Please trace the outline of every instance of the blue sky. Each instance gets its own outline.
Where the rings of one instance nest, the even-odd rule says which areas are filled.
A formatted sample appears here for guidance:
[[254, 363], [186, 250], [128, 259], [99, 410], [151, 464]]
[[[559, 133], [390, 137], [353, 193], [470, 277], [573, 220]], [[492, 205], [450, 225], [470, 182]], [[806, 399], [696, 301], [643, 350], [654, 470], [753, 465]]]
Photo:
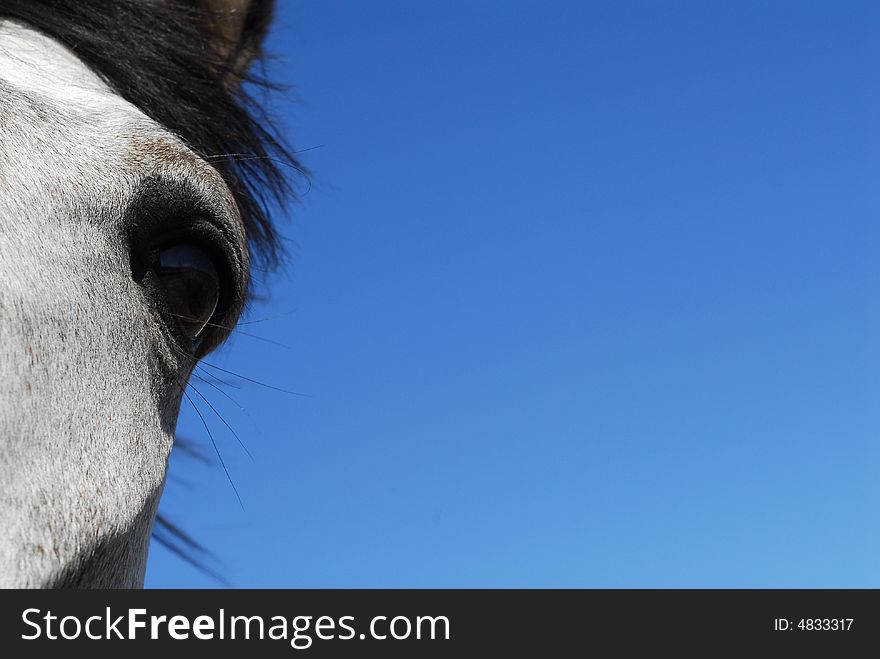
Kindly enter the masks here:
[[[252, 458], [195, 394], [243, 500], [243, 510], [220, 467], [174, 456], [162, 510], [218, 555], [212, 564], [236, 587], [283, 587], [726, 587], [877, 586], [880, 581], [880, 429], [879, 185], [880, 6], [858, 2], [439, 2], [327, 2], [283, 1], [270, 41], [270, 75], [295, 87], [273, 104], [280, 124], [300, 150], [316, 177], [303, 202], [281, 221], [292, 259], [281, 274], [256, 273], [269, 299], [253, 306], [242, 330], [210, 363], [310, 397], [292, 396], [242, 381], [225, 390], [245, 411], [210, 387], [196, 384], [246, 444]], [[153, 543], [146, 585], [211, 587], [212, 581]], [[178, 432], [211, 452], [207, 432], [186, 404]]]

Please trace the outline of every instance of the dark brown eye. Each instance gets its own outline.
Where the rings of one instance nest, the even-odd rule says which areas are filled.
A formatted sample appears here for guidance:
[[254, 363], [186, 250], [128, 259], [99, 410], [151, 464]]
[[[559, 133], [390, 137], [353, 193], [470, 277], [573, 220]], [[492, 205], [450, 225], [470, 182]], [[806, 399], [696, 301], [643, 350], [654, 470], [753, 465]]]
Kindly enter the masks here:
[[177, 244], [159, 251], [156, 272], [165, 291], [167, 304], [172, 314], [177, 317], [186, 333], [191, 339], [196, 340], [214, 315], [220, 296], [220, 276], [212, 259], [203, 248], [190, 244]]

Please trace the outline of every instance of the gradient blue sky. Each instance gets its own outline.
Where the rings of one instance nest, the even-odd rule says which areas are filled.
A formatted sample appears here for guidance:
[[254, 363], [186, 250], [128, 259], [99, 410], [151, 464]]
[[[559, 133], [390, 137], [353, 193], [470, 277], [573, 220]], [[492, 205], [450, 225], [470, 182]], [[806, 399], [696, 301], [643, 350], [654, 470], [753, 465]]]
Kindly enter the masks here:
[[[277, 276], [256, 273], [272, 292], [240, 328], [286, 348], [240, 334], [209, 362], [256, 379], [311, 395], [297, 398], [244, 382], [226, 390], [245, 411], [208, 386], [195, 384], [242, 437], [252, 460], [198, 396], [190, 394], [202, 409], [244, 502], [243, 511], [221, 469], [175, 456], [161, 510], [218, 554], [213, 565], [236, 587], [638, 586], [878, 586], [880, 582], [880, 341], [880, 149], [880, 4], [865, 2], [756, 1], [450, 2], [283, 1], [268, 47], [278, 56], [268, 73], [295, 88], [273, 106], [289, 135], [315, 173], [312, 189], [282, 224], [292, 254], [289, 268]], [[213, 586], [214, 582], [153, 543], [147, 586]], [[185, 405], [178, 432], [212, 451], [199, 418]]]

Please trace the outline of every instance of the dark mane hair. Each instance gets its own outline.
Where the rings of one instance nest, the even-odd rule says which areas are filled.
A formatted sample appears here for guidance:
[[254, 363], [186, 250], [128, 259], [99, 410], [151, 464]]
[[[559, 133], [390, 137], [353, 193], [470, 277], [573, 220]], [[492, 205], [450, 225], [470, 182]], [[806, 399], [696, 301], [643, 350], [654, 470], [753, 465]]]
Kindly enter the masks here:
[[[223, 57], [209, 43], [205, 28], [212, 23], [212, 13], [193, 2], [177, 0], [0, 0], [0, 17], [21, 21], [64, 44], [108, 83], [115, 92], [176, 135], [218, 170], [232, 191], [243, 220], [252, 255], [270, 267], [276, 265], [281, 251], [268, 208], [273, 201], [281, 205], [294, 196], [284, 165], [302, 174], [306, 173], [271, 125], [263, 107], [249, 90], [266, 90], [274, 87], [262, 77], [245, 73], [242, 85], [234, 84], [231, 57]], [[246, 47], [257, 62], [261, 57], [260, 40], [271, 18], [272, 2], [255, 2], [245, 21], [245, 32], [251, 37], [232, 54], [237, 58]]]

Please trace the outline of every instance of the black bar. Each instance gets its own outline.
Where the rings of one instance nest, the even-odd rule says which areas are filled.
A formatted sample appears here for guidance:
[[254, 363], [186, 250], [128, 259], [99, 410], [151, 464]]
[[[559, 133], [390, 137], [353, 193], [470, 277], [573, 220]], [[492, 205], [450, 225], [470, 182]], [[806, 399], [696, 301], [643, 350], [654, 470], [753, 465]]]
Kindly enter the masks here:
[[[232, 644], [230, 649], [253, 653], [253, 657], [278, 656], [476, 656], [475, 652], [512, 653], [516, 656], [579, 656], [595, 652], [610, 657], [638, 650], [642, 656], [686, 649], [713, 652], [720, 650], [826, 650], [838, 652], [857, 647], [873, 647], [880, 639], [880, 591], [872, 590], [279, 590], [23, 591], [0, 591], [0, 647], [4, 656], [26, 657], [28, 652], [83, 650], [92, 656], [118, 656], [127, 650], [148, 650], [169, 657], [216, 649], [220, 643]], [[146, 609], [134, 619], [146, 626], [134, 628], [134, 640], [120, 640], [115, 636], [128, 633], [129, 609]], [[235, 622], [236, 639], [229, 639], [232, 616], [261, 617], [261, 621]], [[176, 635], [189, 634], [186, 640], [173, 640], [166, 620], [178, 615]], [[199, 626], [201, 636], [213, 635], [213, 640], [197, 639], [192, 624], [198, 616], [209, 616]], [[91, 616], [89, 631], [95, 636], [110, 634], [111, 640], [85, 639], [85, 624]], [[79, 639], [47, 639], [46, 634], [74, 636], [79, 625]], [[257, 637], [262, 624], [264, 640], [242, 638], [246, 629]], [[268, 639], [272, 627], [278, 637], [284, 631], [286, 639]], [[297, 649], [291, 647], [297, 624]], [[155, 623], [156, 640], [149, 638]], [[39, 633], [33, 641], [21, 638]], [[167, 616], [154, 623], [150, 617]]]

